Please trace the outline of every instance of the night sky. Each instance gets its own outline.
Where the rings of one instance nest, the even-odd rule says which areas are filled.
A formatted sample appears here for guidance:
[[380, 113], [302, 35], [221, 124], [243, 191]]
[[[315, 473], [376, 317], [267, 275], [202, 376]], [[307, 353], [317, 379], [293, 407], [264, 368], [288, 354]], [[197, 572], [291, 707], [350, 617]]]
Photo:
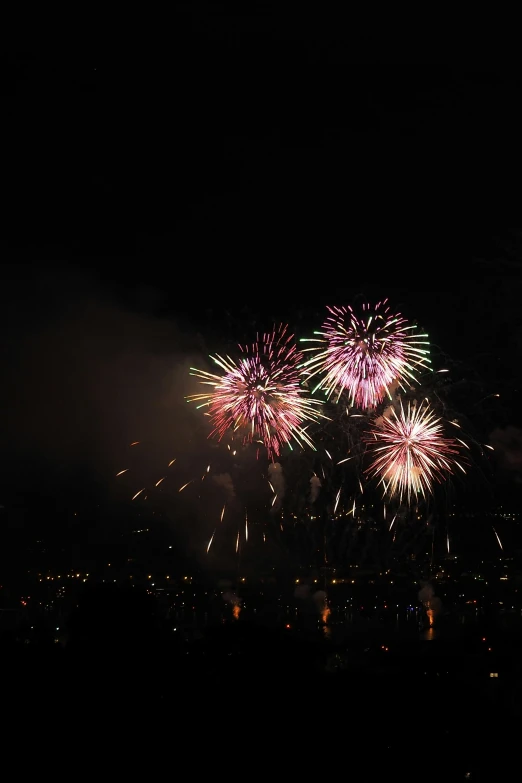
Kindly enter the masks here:
[[191, 363], [284, 319], [302, 337], [321, 324], [325, 305], [388, 296], [395, 306], [429, 332], [438, 363], [451, 362], [453, 377], [464, 384], [470, 407], [477, 403], [476, 423], [498, 448], [497, 478], [517, 489], [522, 471], [521, 356], [522, 235], [520, 221], [520, 74], [507, 67], [458, 67], [440, 63], [351, 62], [348, 45], [333, 25], [314, 32], [312, 26], [269, 17], [228, 17], [219, 5], [197, 4], [178, 13], [170, 47], [153, 53], [127, 48], [10, 54], [3, 61], [7, 139], [4, 143], [2, 256], [1, 411], [2, 492], [52, 481], [53, 492], [81, 476], [101, 482], [118, 464], [120, 444], [146, 436], [152, 442], [192, 443], [196, 421], [182, 399], [193, 388], [186, 372]]

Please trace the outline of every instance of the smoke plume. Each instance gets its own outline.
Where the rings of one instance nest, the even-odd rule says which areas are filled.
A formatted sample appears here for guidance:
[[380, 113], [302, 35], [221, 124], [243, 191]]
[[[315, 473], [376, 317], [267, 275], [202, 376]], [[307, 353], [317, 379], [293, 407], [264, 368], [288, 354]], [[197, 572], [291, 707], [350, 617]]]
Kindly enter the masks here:
[[502, 468], [509, 473], [522, 474], [522, 430], [513, 426], [508, 426], [504, 429], [496, 428], [491, 434], [490, 438], [491, 444], [495, 450], [497, 457]]
[[222, 474], [217, 474], [212, 476], [212, 479], [215, 484], [223, 488], [227, 494], [227, 498], [230, 500], [235, 497], [235, 490], [232, 479], [229, 473], [224, 473]]
[[322, 486], [321, 481], [317, 475], [313, 475], [310, 480], [310, 502], [313, 503], [317, 500], [321, 487]]
[[434, 624], [436, 617], [440, 614], [442, 607], [442, 601], [435, 595], [433, 587], [430, 582], [426, 582], [421, 584], [421, 589], [419, 590], [418, 597], [419, 601], [423, 603], [430, 626]]

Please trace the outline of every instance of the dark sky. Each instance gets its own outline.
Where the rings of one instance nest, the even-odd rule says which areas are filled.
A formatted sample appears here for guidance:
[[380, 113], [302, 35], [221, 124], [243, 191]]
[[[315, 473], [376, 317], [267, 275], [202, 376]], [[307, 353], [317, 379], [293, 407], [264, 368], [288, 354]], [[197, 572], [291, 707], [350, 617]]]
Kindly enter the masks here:
[[225, 12], [232, 4], [178, 4], [169, 47], [98, 46], [96, 50], [15, 51], [3, 58], [7, 139], [4, 143], [2, 257], [4, 449], [23, 469], [36, 417], [54, 460], [78, 452], [82, 436], [93, 450], [106, 451], [103, 432], [114, 445], [140, 424], [155, 429], [154, 394], [158, 384], [171, 383], [169, 366], [183, 373], [187, 361], [282, 318], [298, 331], [318, 327], [326, 304], [385, 296], [428, 331], [433, 342], [458, 363], [460, 374], [474, 379], [485, 395], [500, 391], [499, 411], [486, 410], [488, 429], [520, 426], [522, 227], [520, 223], [520, 72], [506, 66], [464, 67], [440, 63], [351, 61], [349, 41], [333, 22], [317, 25], [268, 13], [247, 17]]

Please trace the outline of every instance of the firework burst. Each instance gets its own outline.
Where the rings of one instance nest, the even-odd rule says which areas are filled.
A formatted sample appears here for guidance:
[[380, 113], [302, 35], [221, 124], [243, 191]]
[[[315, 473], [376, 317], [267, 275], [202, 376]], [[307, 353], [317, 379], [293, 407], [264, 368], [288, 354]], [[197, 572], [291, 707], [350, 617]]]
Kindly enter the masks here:
[[365, 439], [374, 458], [366, 472], [372, 476], [379, 478], [384, 487], [384, 494], [391, 496], [398, 495], [400, 502], [405, 497], [408, 501], [420, 495], [424, 497], [433, 493], [435, 483], [439, 483], [454, 472], [454, 466], [464, 470], [456, 458], [459, 452], [456, 440], [443, 437], [443, 430], [441, 421], [430, 408], [428, 404], [424, 403], [417, 407], [408, 403], [406, 410], [401, 404], [398, 414], [394, 409], [376, 422], [372, 431], [366, 434]]
[[375, 408], [389, 391], [390, 386], [395, 382], [402, 386], [407, 380], [416, 381], [416, 371], [428, 367], [429, 362], [426, 335], [414, 333], [415, 327], [411, 325], [399, 314], [393, 314], [385, 300], [373, 307], [368, 304], [363, 305], [362, 312], [358, 317], [351, 307], [328, 307], [329, 315], [315, 338], [303, 341], [317, 342], [318, 346], [308, 349], [315, 354], [301, 366], [308, 379], [320, 374], [322, 378], [313, 390], [324, 389], [328, 399], [334, 396], [338, 402], [342, 393], [346, 391], [352, 405], [366, 409]]
[[296, 349], [293, 336], [288, 334], [286, 326], [279, 326], [270, 333], [264, 333], [252, 346], [240, 347], [243, 355], [237, 362], [229, 357], [214, 356], [210, 357], [223, 373], [219, 376], [192, 368], [190, 373], [212, 388], [208, 392], [189, 396], [186, 400], [200, 402], [199, 407], [207, 406], [213, 427], [209, 437], [217, 437], [220, 441], [229, 430], [241, 435], [245, 443], [260, 439], [267, 449], [269, 457], [278, 456], [285, 445], [295, 441], [301, 446], [306, 445], [315, 448], [304, 426], [321, 418], [326, 418], [320, 411], [321, 403], [309, 397], [300, 384], [301, 376], [298, 367], [304, 356]]

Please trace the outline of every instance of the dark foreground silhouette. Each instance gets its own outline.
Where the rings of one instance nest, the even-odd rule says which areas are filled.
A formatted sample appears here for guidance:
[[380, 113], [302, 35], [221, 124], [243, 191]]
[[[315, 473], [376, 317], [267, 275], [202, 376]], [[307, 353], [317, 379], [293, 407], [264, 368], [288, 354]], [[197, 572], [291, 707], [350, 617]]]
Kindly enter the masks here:
[[14, 734], [32, 746], [58, 747], [61, 756], [70, 758], [74, 770], [101, 754], [118, 763], [121, 773], [143, 756], [149, 776], [166, 763], [180, 765], [192, 775], [226, 774], [234, 777], [339, 775], [349, 780], [496, 780], [503, 776], [515, 753], [522, 703], [522, 668], [516, 653], [494, 658], [500, 677], [488, 677], [492, 661], [472, 648], [450, 648], [432, 643], [401, 649], [332, 645], [319, 636], [296, 634], [292, 629], [259, 627], [238, 621], [193, 634], [175, 632], [156, 617], [154, 602], [144, 593], [103, 587], [88, 591], [68, 620], [66, 643], [3, 642], [4, 708]]

